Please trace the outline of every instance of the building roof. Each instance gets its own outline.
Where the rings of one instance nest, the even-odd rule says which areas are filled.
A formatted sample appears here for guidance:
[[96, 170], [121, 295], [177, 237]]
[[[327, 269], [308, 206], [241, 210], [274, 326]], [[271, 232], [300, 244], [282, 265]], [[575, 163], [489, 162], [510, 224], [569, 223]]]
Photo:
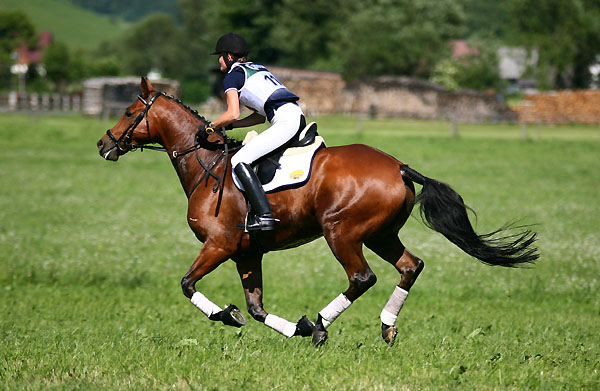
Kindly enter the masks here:
[[15, 50], [16, 56], [15, 64], [23, 64], [27, 65], [40, 63], [43, 58], [44, 50], [49, 47], [53, 39], [51, 31], [42, 31], [40, 34], [37, 46], [35, 49], [31, 49], [25, 44], [22, 45]]

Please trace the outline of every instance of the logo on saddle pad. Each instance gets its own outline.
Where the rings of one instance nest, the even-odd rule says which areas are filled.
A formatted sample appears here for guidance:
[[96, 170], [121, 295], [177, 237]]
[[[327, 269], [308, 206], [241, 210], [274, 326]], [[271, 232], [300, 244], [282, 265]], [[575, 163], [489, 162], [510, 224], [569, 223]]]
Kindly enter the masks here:
[[304, 171], [302, 170], [296, 170], [290, 174], [290, 179], [294, 180], [298, 180], [300, 178], [304, 175]]
[[[300, 141], [305, 140], [306, 131], [310, 131], [314, 132], [313, 136], [307, 136], [310, 142], [301, 143], [302, 146], [293, 146], [286, 149], [281, 153], [275, 156], [268, 155], [265, 162], [259, 163], [259, 167], [255, 169], [266, 193], [271, 193], [291, 188], [299, 187], [305, 184], [310, 178], [312, 167], [312, 163], [316, 152], [325, 146], [323, 137], [316, 135], [316, 124], [312, 123], [307, 125], [304, 131], [300, 133]], [[244, 142], [245, 145], [258, 134], [254, 131], [248, 133]], [[243, 190], [243, 187], [234, 172], [233, 179], [235, 184], [238, 189]], [[279, 160], [275, 160], [280, 155]]]

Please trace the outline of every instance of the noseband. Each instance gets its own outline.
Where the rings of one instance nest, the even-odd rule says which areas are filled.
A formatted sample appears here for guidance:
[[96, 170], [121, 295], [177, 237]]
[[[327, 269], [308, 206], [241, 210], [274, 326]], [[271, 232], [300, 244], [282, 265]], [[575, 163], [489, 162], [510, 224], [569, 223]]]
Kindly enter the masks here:
[[[151, 107], [158, 97], [164, 95], [163, 91], [156, 94], [148, 101], [144, 100], [140, 94], [137, 98], [146, 106], [142, 111], [129, 126], [125, 132], [117, 139], [111, 132], [109, 128], [106, 133], [111, 140], [115, 143], [119, 154], [123, 154], [130, 150], [146, 148], [161, 151], [166, 151], [166, 149], [146, 144], [132, 144], [131, 141], [134, 131], [144, 118], [146, 119], [146, 125], [148, 136], [150, 138], [150, 132], [148, 120], [148, 112]], [[124, 144], [124, 148], [120, 146]]]

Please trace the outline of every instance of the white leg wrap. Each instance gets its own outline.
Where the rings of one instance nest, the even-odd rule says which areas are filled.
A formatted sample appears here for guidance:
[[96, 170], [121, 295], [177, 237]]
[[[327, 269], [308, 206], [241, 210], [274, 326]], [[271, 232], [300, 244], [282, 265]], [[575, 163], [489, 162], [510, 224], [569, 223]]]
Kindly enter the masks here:
[[326, 328], [342, 313], [353, 303], [342, 293], [318, 313], [321, 315], [323, 322], [323, 326]]
[[210, 317], [212, 314], [220, 312], [222, 309], [213, 303], [200, 292], [195, 292], [192, 297], [190, 301], [208, 317]]
[[293, 323], [275, 315], [268, 314], [265, 319], [265, 325], [277, 331], [287, 337], [291, 337], [295, 334], [296, 328], [296, 323]]
[[383, 324], [390, 326], [394, 325], [397, 319], [399, 313], [408, 295], [408, 291], [396, 286], [392, 295], [385, 306], [380, 315], [380, 318]]

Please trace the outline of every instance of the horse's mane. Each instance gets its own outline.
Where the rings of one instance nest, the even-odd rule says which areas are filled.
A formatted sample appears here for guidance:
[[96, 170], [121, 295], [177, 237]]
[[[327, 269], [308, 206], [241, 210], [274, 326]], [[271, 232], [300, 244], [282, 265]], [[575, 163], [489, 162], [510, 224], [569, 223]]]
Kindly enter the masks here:
[[186, 105], [179, 99], [171, 95], [167, 95], [167, 94], [163, 92], [163, 96], [179, 104], [195, 117], [205, 124], [211, 122], [205, 118], [206, 117], [200, 115], [197, 110], [192, 109], [190, 106]]
[[[229, 148], [233, 150], [239, 149], [242, 145], [242, 141], [232, 139], [226, 135], [218, 133], [222, 138], [222, 143], [215, 143], [209, 142], [201, 138], [200, 141], [203, 147], [206, 149], [216, 150], [223, 149], [224, 144], [228, 144]], [[163, 96], [179, 104], [196, 118], [201, 121], [205, 125], [211, 122], [203, 116], [200, 115], [197, 111], [186, 105], [179, 99], [171, 95], [167, 95], [166, 93], [162, 92]]]

